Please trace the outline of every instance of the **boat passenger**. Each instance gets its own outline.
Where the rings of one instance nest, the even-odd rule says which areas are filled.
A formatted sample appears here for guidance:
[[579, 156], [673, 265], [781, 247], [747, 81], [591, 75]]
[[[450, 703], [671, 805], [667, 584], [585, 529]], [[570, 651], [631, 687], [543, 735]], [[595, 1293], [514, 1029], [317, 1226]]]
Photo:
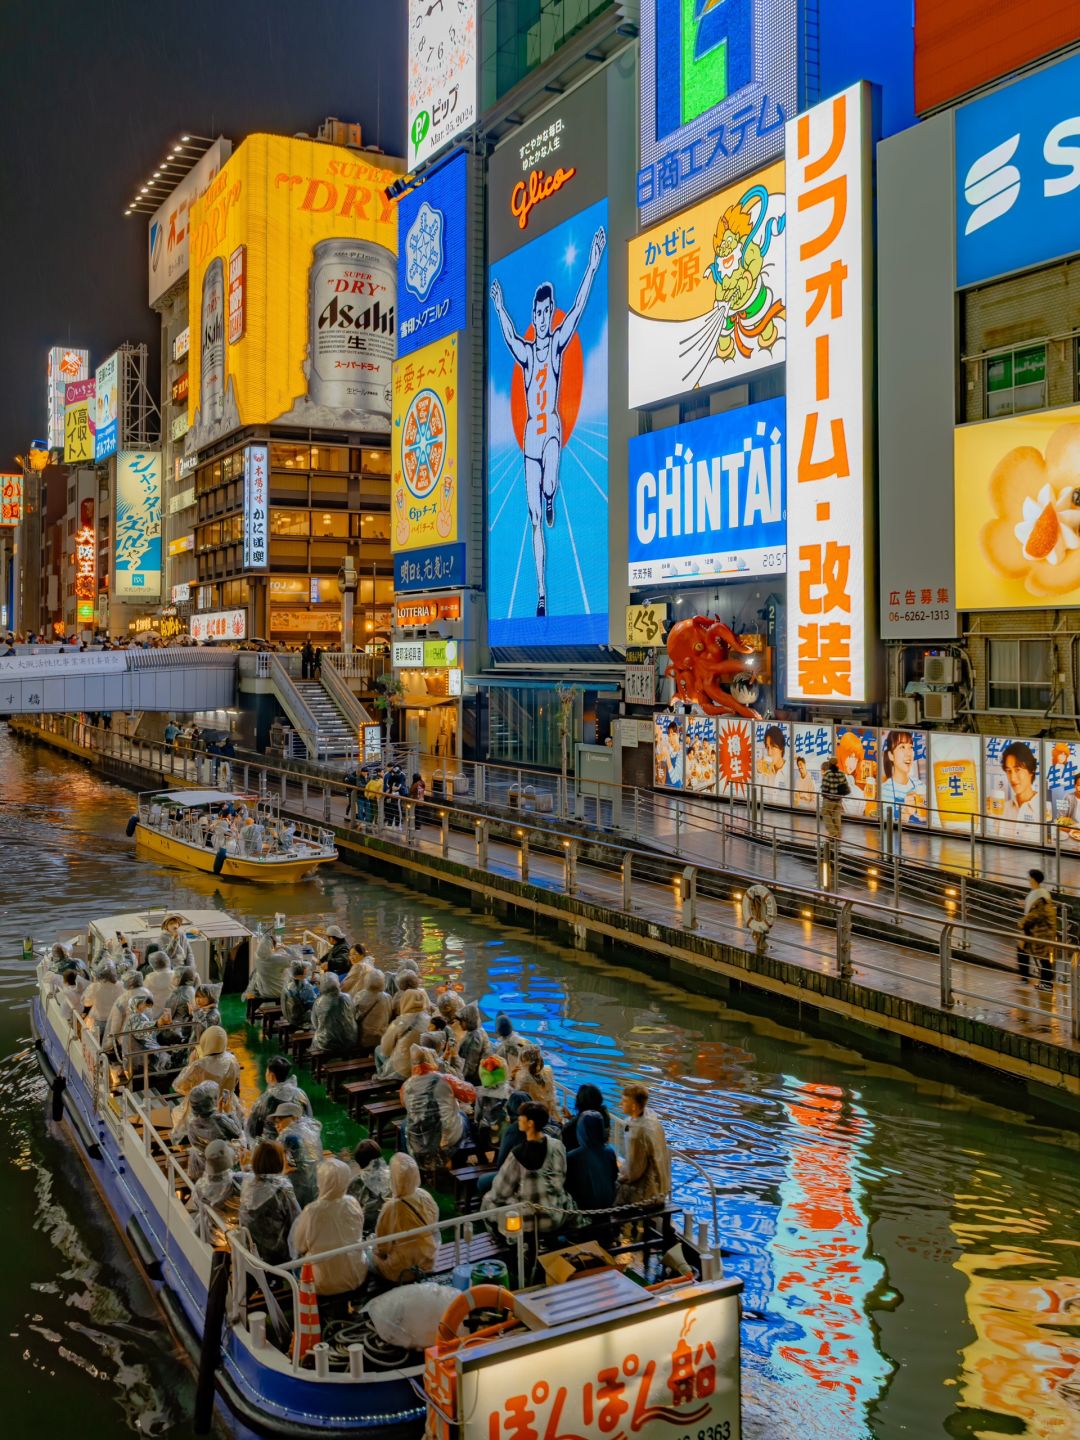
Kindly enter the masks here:
[[[188, 1205], [189, 1210], [196, 1215], [196, 1230], [201, 1239], [218, 1248], [224, 1248], [227, 1242], [225, 1231], [235, 1225], [239, 1213], [243, 1174], [236, 1166], [236, 1151], [228, 1141], [214, 1140], [207, 1145], [203, 1153], [204, 1172], [194, 1184], [193, 1196]], [[218, 1217], [226, 1223], [224, 1231], [214, 1217]]]
[[466, 1003], [461, 994], [452, 989], [445, 989], [438, 997], [436, 1008], [437, 1012], [448, 1024], [452, 1024], [465, 1008]]
[[[522, 1105], [518, 1118], [518, 1125], [524, 1135], [524, 1143], [511, 1152], [499, 1170], [481, 1205], [481, 1213], [494, 1208], [516, 1204], [532, 1208], [539, 1233], [549, 1234], [560, 1229], [576, 1207], [566, 1188], [566, 1152], [560, 1140], [544, 1132], [550, 1118], [546, 1108], [533, 1100]], [[505, 1216], [495, 1222], [505, 1235]]]
[[60, 983], [65, 970], [77, 964], [71, 947], [58, 941], [52, 946], [49, 957], [49, 973], [56, 977], [56, 982]]
[[399, 961], [396, 969], [388, 975], [388, 982], [387, 986], [388, 992], [392, 997], [396, 994], [399, 981], [404, 973], [410, 971], [419, 977], [419, 964], [413, 957], [405, 957]]
[[174, 1123], [173, 1139], [185, 1138], [190, 1148], [185, 1161], [185, 1167], [190, 1178], [195, 1181], [202, 1175], [204, 1167], [204, 1151], [213, 1140], [240, 1141], [243, 1134], [239, 1117], [222, 1107], [223, 1095], [215, 1081], [207, 1080], [196, 1085], [186, 1097], [187, 1112], [182, 1133], [178, 1133]]
[[242, 1183], [238, 1224], [246, 1228], [256, 1251], [266, 1264], [280, 1265], [292, 1258], [289, 1251], [289, 1233], [300, 1212], [293, 1188], [284, 1172], [284, 1153], [278, 1141], [263, 1139], [256, 1147], [252, 1157], [250, 1173], [246, 1174]]
[[258, 858], [262, 856], [265, 840], [265, 833], [261, 821], [257, 818], [248, 818], [241, 835], [241, 848], [244, 854], [251, 858]]
[[511, 1075], [518, 1065], [522, 1051], [528, 1046], [528, 1042], [514, 1028], [510, 1017], [501, 1012], [496, 1018], [495, 1031], [496, 1035], [495, 1052], [506, 1060]]
[[276, 1110], [283, 1105], [298, 1105], [301, 1114], [308, 1116], [312, 1113], [310, 1101], [299, 1086], [289, 1059], [279, 1055], [271, 1058], [266, 1068], [266, 1088], [253, 1104], [247, 1124], [247, 1133], [252, 1141], [274, 1136], [275, 1130], [269, 1123]]
[[170, 967], [176, 967], [187, 965], [197, 969], [195, 955], [185, 929], [186, 923], [181, 915], [175, 913], [166, 916], [163, 921], [159, 945], [168, 958], [167, 962]]
[[492, 1044], [481, 1024], [478, 1006], [474, 1003], [466, 1006], [454, 1023], [457, 1055], [461, 1064], [462, 1075], [470, 1085], [479, 1084], [479, 1066], [481, 1061], [492, 1053]]
[[359, 1143], [354, 1152], [354, 1172], [347, 1191], [363, 1207], [365, 1233], [371, 1233], [375, 1228], [382, 1206], [391, 1195], [389, 1167], [376, 1140], [368, 1138]]
[[500, 1137], [507, 1122], [510, 1091], [506, 1062], [502, 1057], [494, 1054], [484, 1058], [479, 1065], [479, 1086], [473, 1116], [480, 1143], [489, 1146]]
[[74, 1017], [83, 1018], [83, 993], [87, 987], [84, 980], [82, 987], [79, 983], [79, 975], [75, 968], [71, 967], [63, 972], [59, 994], [59, 1001], [61, 1009], [70, 1023], [74, 1023]]
[[360, 1246], [364, 1233], [363, 1210], [359, 1203], [347, 1193], [351, 1176], [348, 1164], [332, 1157], [318, 1166], [318, 1197], [304, 1208], [289, 1237], [290, 1248], [294, 1257], [298, 1259], [349, 1246], [358, 1247], [313, 1265], [314, 1288], [318, 1296], [341, 1295], [359, 1288], [367, 1278], [368, 1266], [364, 1251]]
[[282, 1019], [290, 1029], [306, 1029], [309, 1023], [312, 1008], [318, 996], [318, 992], [309, 977], [308, 965], [302, 960], [297, 960], [292, 963], [289, 978], [281, 993]]
[[296, 837], [296, 823], [287, 819], [280, 825], [278, 833], [278, 848], [281, 853], [287, 853], [293, 849]]
[[577, 1125], [578, 1117], [588, 1111], [600, 1112], [604, 1125], [604, 1139], [608, 1141], [610, 1134], [611, 1118], [604, 1102], [602, 1093], [596, 1085], [586, 1082], [579, 1087], [575, 1097], [574, 1112], [566, 1121], [562, 1130], [563, 1143], [568, 1153], [579, 1144]]
[[558, 1113], [558, 1104], [552, 1068], [544, 1063], [541, 1050], [535, 1046], [527, 1046], [521, 1053], [518, 1065], [512, 1076], [511, 1082], [514, 1088], [526, 1091], [532, 1100], [541, 1105], [553, 1116]]
[[198, 977], [194, 967], [185, 966], [174, 972], [173, 989], [168, 1001], [168, 1007], [173, 1025], [179, 1026], [186, 1034], [193, 1021], [195, 1005], [195, 989]]
[[358, 1039], [357, 1022], [351, 997], [341, 992], [338, 976], [330, 971], [320, 978], [320, 993], [312, 1008], [311, 1021], [314, 1031], [311, 1052], [313, 1056], [344, 1056], [355, 1052]]
[[618, 1179], [618, 1160], [614, 1150], [606, 1140], [604, 1116], [598, 1110], [583, 1110], [575, 1119], [577, 1145], [567, 1153], [566, 1189], [580, 1210], [602, 1210], [614, 1206]]
[[340, 983], [343, 992], [351, 995], [356, 1000], [363, 987], [365, 978], [373, 967], [373, 963], [360, 942], [353, 944], [349, 952], [350, 969]]
[[324, 1158], [321, 1122], [315, 1120], [299, 1101], [286, 1101], [277, 1107], [264, 1126], [264, 1135], [270, 1133], [282, 1143], [288, 1134], [295, 1133], [301, 1140], [313, 1161], [317, 1164]]
[[145, 978], [144, 986], [152, 995], [154, 1002], [153, 1017], [155, 1021], [161, 1017], [165, 1011], [173, 990], [174, 972], [170, 969], [167, 954], [159, 949], [153, 953], [150, 972]]
[[411, 1048], [428, 1029], [429, 1019], [422, 991], [413, 991], [406, 994], [402, 1003], [402, 1011], [398, 1018], [392, 1021], [384, 1033], [375, 1052], [376, 1067], [380, 1075], [389, 1078], [397, 1077], [403, 1081], [408, 1078], [411, 1070], [410, 1055]]
[[222, 1024], [218, 1003], [222, 988], [220, 983], [206, 983], [197, 985], [195, 989], [190, 1039], [194, 1043], [200, 1043], [208, 1028]]
[[124, 992], [116, 973], [115, 967], [110, 963], [105, 963], [100, 969], [97, 978], [91, 982], [82, 995], [81, 1002], [87, 1021], [92, 1025], [99, 1042], [103, 1039], [112, 1009], [118, 999]]
[[435, 1053], [425, 1045], [413, 1045], [410, 1052], [411, 1074], [401, 1088], [400, 1097], [406, 1111], [404, 1129], [408, 1150], [417, 1162], [422, 1174], [430, 1175], [444, 1162], [465, 1137], [466, 1127], [461, 1104], [471, 1105], [476, 1099], [476, 1088], [457, 1077], [440, 1071]]
[[[302, 1134], [297, 1129], [289, 1128], [277, 1136], [284, 1152], [286, 1161], [286, 1173], [300, 1206], [304, 1207], [316, 1199], [318, 1194], [317, 1172], [322, 1156], [314, 1157]], [[280, 1109], [274, 1119], [282, 1117]]]
[[[243, 1120], [238, 1092], [240, 1073], [239, 1062], [229, 1050], [226, 1032], [219, 1026], [210, 1026], [204, 1033], [198, 1045], [192, 1052], [189, 1062], [177, 1077], [172, 1088], [183, 1097], [189, 1097], [195, 1088], [205, 1082], [212, 1082], [220, 1094], [223, 1108]], [[186, 1099], [173, 1111], [173, 1134], [175, 1139], [183, 1138], [189, 1110]]]
[[323, 965], [326, 971], [336, 974], [342, 980], [350, 971], [350, 946], [343, 930], [338, 925], [330, 925], [326, 931], [327, 938], [334, 942], [323, 958]]
[[[376, 1239], [435, 1224], [439, 1218], [438, 1206], [433, 1197], [420, 1186], [420, 1171], [412, 1156], [399, 1152], [393, 1156], [389, 1164], [391, 1196], [381, 1208], [375, 1230]], [[433, 1273], [440, 1239], [436, 1230], [375, 1246], [372, 1259], [379, 1274], [390, 1283], [407, 1283]]]
[[661, 1121], [648, 1107], [649, 1092], [643, 1085], [631, 1084], [623, 1087], [623, 1112], [631, 1119], [627, 1129], [627, 1154], [620, 1167], [617, 1203], [621, 1205], [642, 1203], [665, 1198], [671, 1191], [671, 1157]]
[[170, 1068], [172, 1063], [171, 1053], [162, 1051], [158, 1031], [158, 1025], [153, 1016], [153, 995], [143, 987], [132, 990], [123, 1029], [124, 1057], [130, 1064], [143, 1054], [151, 1054], [151, 1069], [158, 1071]]
[[124, 1030], [130, 1007], [131, 998], [135, 991], [142, 988], [141, 977], [137, 971], [128, 971], [121, 982], [121, 988], [108, 1017], [104, 1039], [105, 1049], [116, 1050], [119, 1038]]
[[391, 1002], [385, 991], [385, 976], [383, 971], [371, 967], [365, 974], [362, 988], [354, 997], [354, 1006], [359, 1034], [359, 1047], [367, 1053], [374, 1050], [391, 1021]]
[[119, 977], [133, 969], [137, 969], [139, 964], [138, 958], [127, 937], [118, 931], [113, 940], [109, 942], [109, 953], [118, 973]]
[[413, 969], [403, 969], [395, 977], [394, 992], [391, 1004], [391, 1010], [392, 1018], [396, 1018], [401, 1012], [401, 1006], [405, 995], [414, 992], [418, 992], [424, 996], [426, 1008], [430, 1009], [430, 1005], [426, 992], [423, 988], [419, 976]]
[[278, 1002], [288, 977], [292, 962], [297, 957], [286, 947], [276, 942], [272, 932], [264, 931], [259, 937], [255, 945], [254, 966], [244, 998], [256, 998], [270, 1002]]

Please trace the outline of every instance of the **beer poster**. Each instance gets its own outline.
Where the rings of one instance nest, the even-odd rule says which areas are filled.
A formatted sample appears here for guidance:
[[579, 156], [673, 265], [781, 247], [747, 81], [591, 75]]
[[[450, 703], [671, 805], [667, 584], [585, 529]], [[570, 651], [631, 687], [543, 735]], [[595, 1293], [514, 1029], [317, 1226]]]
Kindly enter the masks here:
[[458, 540], [458, 343], [456, 334], [429, 345], [396, 362], [393, 369], [392, 486], [391, 546], [394, 551], [409, 551], [452, 544]]
[[64, 446], [64, 463], [93, 463], [95, 458], [95, 379], [84, 379], [67, 384], [65, 394]]
[[[189, 377], [187, 452], [192, 454], [241, 427], [276, 422], [305, 427], [388, 434], [390, 428], [397, 275], [397, 216], [385, 194], [398, 172], [349, 149], [309, 140], [255, 133], [239, 146], [191, 210], [189, 289], [192, 325]], [[244, 329], [230, 345], [227, 330], [230, 260], [244, 246]]]
[[934, 828], [969, 834], [974, 815], [977, 832], [981, 824], [981, 792], [980, 737], [976, 735], [933, 733], [931, 737], [930, 759], [931, 763], [933, 815], [932, 820]]

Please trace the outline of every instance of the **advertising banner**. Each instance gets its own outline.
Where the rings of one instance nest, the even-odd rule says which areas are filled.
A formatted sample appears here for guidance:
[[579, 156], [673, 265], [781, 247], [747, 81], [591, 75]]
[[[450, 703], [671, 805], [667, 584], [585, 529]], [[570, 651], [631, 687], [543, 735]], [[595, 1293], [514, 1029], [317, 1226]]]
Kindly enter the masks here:
[[241, 608], [229, 611], [197, 613], [190, 617], [189, 628], [192, 638], [200, 642], [223, 639], [240, 641], [246, 638], [247, 622], [247, 612]]
[[112, 591], [114, 598], [154, 601], [161, 599], [162, 542], [161, 535], [162, 469], [161, 451], [120, 451], [117, 462], [113, 582]]
[[258, 569], [265, 568], [269, 562], [268, 544], [269, 516], [268, 471], [268, 445], [257, 444], [244, 448], [244, 526], [243, 561], [245, 568]]
[[833, 752], [833, 737], [831, 723], [796, 723], [793, 727], [794, 764], [792, 797], [793, 809], [816, 812], [824, 762]]
[[751, 783], [753, 759], [753, 725], [750, 721], [733, 717], [720, 717], [715, 721], [718, 743], [717, 748], [718, 792], [720, 796], [743, 800], [748, 797]]
[[1043, 809], [1041, 768], [1039, 760], [1040, 742], [1007, 737], [984, 736], [983, 743], [985, 796], [985, 834], [987, 839], [1005, 839], [1034, 845], [1042, 842]]
[[689, 713], [684, 720], [684, 760], [685, 790], [698, 794], [715, 795], [717, 791], [717, 720], [713, 717]]
[[638, 205], [644, 221], [651, 222], [776, 157], [784, 148], [784, 127], [797, 110], [798, 0], [728, 0], [724, 3], [703, 4], [701, 0], [641, 0], [640, 169], [638, 175]]
[[602, 200], [495, 263], [490, 269], [488, 407], [488, 540], [489, 640], [492, 645], [522, 647], [607, 644], [608, 637], [608, 517], [607, 200]]
[[783, 361], [786, 353], [785, 172], [782, 160], [629, 241], [629, 406], [643, 406], [748, 375]]
[[873, 439], [870, 416], [873, 372], [869, 178], [869, 87], [861, 82], [787, 124], [787, 201], [789, 334], [787, 376], [788, 530], [799, 539], [788, 584], [788, 698], [812, 702], [863, 703], [869, 698], [867, 617], [875, 615], [873, 556], [867, 545], [867, 518], [873, 492]]
[[64, 463], [92, 463], [95, 458], [95, 381], [90, 378], [67, 384], [65, 392], [64, 445]]
[[47, 366], [47, 444], [49, 449], [60, 448], [64, 443], [66, 385], [72, 382], [84, 380], [88, 376], [89, 354], [88, 350], [53, 347], [48, 351]]
[[79, 527], [75, 537], [75, 594], [77, 601], [89, 605], [91, 613], [97, 594], [97, 537], [95, 523], [95, 501], [91, 498], [85, 498], [80, 503]]
[[1045, 0], [1029, 15], [1029, 23], [1017, 23], [1022, 16], [1013, 5], [987, 5], [986, 0], [934, 0], [933, 4], [914, 5], [915, 41], [915, 108], [920, 114], [936, 109], [1007, 74], [1015, 73], [1050, 54], [1076, 44], [1078, 27], [1075, 0]]
[[625, 613], [625, 642], [628, 647], [664, 648], [664, 633], [668, 623], [669, 607], [665, 602], [627, 606]]
[[654, 714], [654, 783], [656, 787], [680, 790], [684, 788], [685, 774], [683, 747], [683, 717], [669, 710]]
[[[189, 354], [189, 455], [242, 426], [277, 422], [303, 427], [385, 433], [389, 431], [397, 274], [397, 216], [384, 191], [398, 176], [349, 149], [305, 139], [257, 134], [248, 137], [226, 162], [206, 193], [191, 206], [190, 291], [195, 342]], [[230, 260], [245, 245], [242, 333], [229, 345], [226, 318]]]
[[755, 782], [766, 804], [787, 808], [791, 807], [791, 725], [775, 722], [757, 722], [754, 727]]
[[[930, 759], [933, 785], [932, 822], [934, 828], [970, 833], [971, 817], [982, 813], [981, 768], [981, 744], [979, 736], [940, 734], [936, 732], [931, 735]], [[981, 827], [981, 821], [976, 819], [976, 827]]]
[[900, 729], [881, 731], [881, 775], [880, 792], [882, 806], [886, 814], [891, 806], [894, 824], [922, 828], [929, 824], [929, 788], [927, 735], [923, 732]]
[[116, 453], [118, 442], [119, 374], [120, 356], [115, 353], [98, 366], [95, 373], [95, 435], [94, 460], [100, 461]]
[[955, 123], [957, 283], [962, 288], [1080, 251], [1080, 115], [1080, 54], [1075, 54], [957, 109]]
[[957, 605], [963, 610], [1044, 608], [1080, 605], [1080, 509], [1072, 500], [1080, 478], [1080, 406], [1023, 414], [955, 429], [955, 505], [957, 517], [955, 550]]
[[462, 603], [460, 595], [431, 596], [420, 600], [394, 602], [393, 623], [396, 628], [415, 628], [429, 626], [442, 621], [455, 622], [462, 618]]
[[398, 202], [397, 357], [402, 359], [421, 347], [468, 327], [467, 303], [468, 163], [462, 151]]
[[685, 580], [745, 578], [761, 575], [783, 575], [786, 569], [785, 401], [778, 398], [632, 438], [630, 443], [629, 579], [631, 586], [678, 583]]
[[436, 5], [429, 0], [408, 0], [408, 95], [407, 99], [408, 165], [413, 171], [475, 123], [477, 117], [478, 47], [477, 0], [446, 0]]
[[393, 422], [391, 452], [392, 534], [392, 551], [420, 551], [458, 542], [458, 336], [451, 335], [395, 362], [393, 373]]
[[418, 591], [465, 585], [465, 568], [466, 548], [463, 541], [411, 552], [407, 551], [394, 554], [394, 592]]
[[850, 794], [843, 801], [844, 813], [870, 820], [878, 818], [878, 731], [868, 727], [836, 726], [835, 731], [835, 754], [841, 770], [848, 782]]
[[24, 477], [22, 473], [0, 474], [0, 525], [10, 527], [21, 525], [24, 487]]
[[152, 307], [175, 284], [187, 274], [189, 261], [190, 211], [194, 200], [201, 196], [213, 181], [232, 149], [232, 141], [219, 136], [152, 216], [148, 228], [148, 304]]
[[1046, 816], [1048, 823], [1048, 843], [1053, 844], [1055, 827], [1060, 833], [1063, 847], [1075, 852], [1080, 846], [1080, 744], [1074, 741], [1044, 740], [1042, 744], [1045, 776]]

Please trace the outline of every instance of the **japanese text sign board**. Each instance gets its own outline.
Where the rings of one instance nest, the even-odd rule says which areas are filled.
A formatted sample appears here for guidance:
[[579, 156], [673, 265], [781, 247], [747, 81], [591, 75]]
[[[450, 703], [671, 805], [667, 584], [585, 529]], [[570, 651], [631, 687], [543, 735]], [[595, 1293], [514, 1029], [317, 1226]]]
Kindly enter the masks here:
[[876, 613], [873, 592], [873, 556], [866, 539], [872, 492], [873, 439], [870, 421], [873, 357], [869, 334], [872, 316], [872, 268], [870, 256], [870, 87], [862, 82], [825, 101], [787, 124], [787, 204], [789, 321], [787, 381], [788, 529], [794, 538], [788, 585], [789, 698], [814, 703], [864, 703], [869, 697], [866, 616]]
[[477, 116], [478, 44], [477, 0], [440, 0], [437, 5], [428, 0], [408, 0], [408, 165], [415, 169], [474, 124]]
[[98, 366], [95, 373], [95, 462], [105, 459], [116, 452], [118, 443], [119, 375], [120, 355], [115, 352]]
[[175, 284], [187, 274], [189, 261], [190, 212], [195, 200], [210, 186], [232, 149], [232, 141], [218, 137], [153, 215], [148, 225], [148, 303], [152, 306]]
[[440, 589], [456, 585], [465, 586], [465, 543], [458, 542], [418, 550], [399, 552], [394, 555], [394, 588], [396, 593]]
[[63, 347], [52, 347], [48, 353], [47, 366], [47, 419], [48, 449], [59, 448], [64, 444], [66, 387], [69, 383], [85, 380], [88, 374], [89, 352], [83, 349], [70, 349]]
[[24, 478], [21, 473], [0, 473], [0, 526], [13, 527], [20, 525], [22, 518]]
[[456, 334], [433, 343], [393, 365], [391, 468], [392, 528], [391, 547], [393, 551], [418, 550], [458, 541], [458, 463], [457, 444], [458, 348]]
[[247, 613], [243, 608], [219, 612], [210, 612], [193, 615], [190, 620], [189, 627], [192, 638], [199, 641], [222, 639], [242, 640], [246, 638], [247, 624]]
[[162, 473], [161, 451], [121, 451], [118, 456], [116, 478], [113, 593], [115, 598], [158, 601], [161, 594], [162, 550], [161, 527]]
[[725, 0], [707, 5], [699, 0], [644, 0], [641, 6], [640, 149], [637, 195], [642, 220], [649, 224], [778, 156], [784, 148], [784, 126], [797, 109], [798, 0]]
[[604, 1318], [477, 1349], [458, 1352], [458, 1414], [464, 1416], [461, 1440], [542, 1440], [548, 1436], [573, 1436], [577, 1440], [609, 1440], [620, 1433], [629, 1440], [677, 1440], [704, 1435], [713, 1440], [741, 1440], [738, 1282], [726, 1281], [713, 1286], [698, 1286], [682, 1294], [679, 1301], [654, 1308], [641, 1307], [605, 1313]]
[[65, 391], [64, 458], [66, 463], [93, 463], [95, 444], [95, 380], [85, 379], [68, 384]]
[[268, 565], [268, 519], [269, 505], [268, 482], [268, 446], [263, 443], [247, 446], [244, 453], [244, 567], [250, 569], [262, 569]]
[[631, 605], [626, 607], [625, 638], [627, 646], [636, 646], [648, 648], [664, 648], [664, 634], [668, 619], [668, 605], [664, 603], [647, 604]]
[[420, 185], [403, 197], [398, 206], [399, 244], [397, 298], [397, 356], [401, 359], [421, 347], [467, 328], [467, 298], [466, 243], [468, 204], [468, 161], [461, 151]]

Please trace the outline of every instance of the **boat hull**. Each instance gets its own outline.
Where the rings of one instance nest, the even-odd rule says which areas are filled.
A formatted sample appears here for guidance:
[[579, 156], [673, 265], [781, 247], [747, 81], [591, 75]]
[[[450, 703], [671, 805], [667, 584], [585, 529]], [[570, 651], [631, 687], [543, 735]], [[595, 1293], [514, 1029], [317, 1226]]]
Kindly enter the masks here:
[[146, 853], [162, 861], [218, 875], [223, 879], [275, 885], [297, 883], [322, 865], [332, 863], [337, 853], [323, 857], [306, 857], [298, 859], [251, 859], [229, 855], [219, 862], [218, 852], [205, 846], [201, 847], [173, 836], [164, 835], [140, 823], [135, 828], [135, 844]]

